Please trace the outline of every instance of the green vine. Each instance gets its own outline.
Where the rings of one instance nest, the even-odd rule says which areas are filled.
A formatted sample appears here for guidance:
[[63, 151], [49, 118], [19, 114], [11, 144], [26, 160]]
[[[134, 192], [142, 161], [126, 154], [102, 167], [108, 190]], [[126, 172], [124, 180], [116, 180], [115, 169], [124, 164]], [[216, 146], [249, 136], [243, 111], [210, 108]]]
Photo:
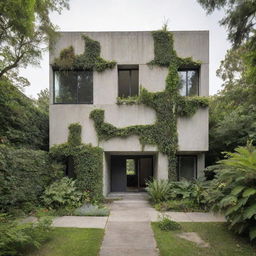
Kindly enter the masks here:
[[166, 86], [165, 91], [153, 93], [148, 91], [144, 88], [142, 88], [140, 94], [137, 98], [124, 100], [119, 98], [116, 104], [143, 104], [155, 110], [156, 114], [156, 122], [151, 125], [136, 125], [123, 128], [118, 128], [109, 123], [104, 122], [104, 110], [99, 109], [93, 110], [90, 114], [90, 118], [94, 120], [95, 127], [99, 141], [106, 140], [116, 137], [127, 137], [131, 135], [135, 135], [139, 136], [140, 143], [144, 146], [147, 144], [152, 145], [157, 145], [160, 152], [168, 156], [169, 172], [169, 180], [177, 180], [176, 169], [176, 154], [178, 147], [177, 120], [178, 116], [188, 117], [193, 115], [200, 107], [208, 107], [208, 99], [205, 97], [190, 97], [180, 96], [179, 91], [180, 85], [180, 81], [178, 73], [178, 68], [193, 67], [198, 67], [200, 66], [199, 62], [192, 61], [192, 58], [179, 58], [173, 48], [173, 38], [172, 33], [166, 30], [160, 30], [152, 33], [154, 41], [154, 53], [155, 55], [154, 60], [147, 64], [168, 67], [168, 75], [166, 79]]
[[83, 40], [84, 38], [85, 44], [85, 48], [84, 53], [79, 55], [75, 55], [74, 49], [73, 46], [63, 49], [60, 53], [60, 54], [59, 58], [55, 58], [53, 65], [54, 70], [55, 69], [62, 70], [94, 70], [98, 72], [102, 72], [106, 70], [107, 69], [111, 69], [115, 67], [116, 63], [115, 61], [107, 61], [100, 57], [101, 49], [100, 43], [99, 42], [92, 39], [85, 35], [82, 35]]
[[89, 194], [92, 200], [102, 200], [103, 182], [102, 170], [103, 168], [103, 152], [101, 148], [81, 143], [81, 125], [77, 123], [74, 123], [69, 126], [68, 142], [58, 145], [54, 145], [50, 150], [50, 154], [52, 158], [62, 163], [66, 164], [68, 159], [72, 158], [74, 165], [74, 172], [76, 179], [76, 183], [81, 191], [87, 191]]

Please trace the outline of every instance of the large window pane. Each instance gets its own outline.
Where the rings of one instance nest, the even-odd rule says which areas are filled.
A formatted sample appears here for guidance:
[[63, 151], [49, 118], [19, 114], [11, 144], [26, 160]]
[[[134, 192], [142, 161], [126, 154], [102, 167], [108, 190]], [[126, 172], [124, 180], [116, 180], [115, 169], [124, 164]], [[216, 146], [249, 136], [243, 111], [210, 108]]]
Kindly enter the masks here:
[[139, 87], [139, 73], [138, 66], [136, 65], [122, 65], [118, 67], [118, 96], [124, 98], [138, 95]]
[[195, 96], [199, 95], [199, 74], [198, 70], [180, 70], [182, 71], [178, 71], [180, 79], [180, 95], [183, 96]]
[[80, 73], [78, 75], [77, 85], [78, 89], [78, 103], [83, 103], [92, 104], [93, 102], [93, 81], [92, 72], [88, 71], [84, 71], [86, 72]]
[[81, 103], [92, 104], [93, 102], [93, 71], [54, 71], [54, 103], [71, 104], [77, 104]]
[[187, 95], [189, 96], [193, 96], [198, 95], [198, 86], [199, 82], [198, 73], [196, 70], [190, 70], [192, 71], [187, 71], [188, 87], [188, 91]]
[[186, 75], [186, 71], [180, 71], [178, 72], [180, 79], [180, 95], [182, 96], [186, 96], [186, 78], [187, 80]]
[[196, 178], [196, 174], [197, 170], [196, 166], [197, 164], [197, 157], [195, 156], [179, 156], [178, 159], [178, 172], [179, 180], [180, 180], [184, 178], [188, 180], [192, 180]]

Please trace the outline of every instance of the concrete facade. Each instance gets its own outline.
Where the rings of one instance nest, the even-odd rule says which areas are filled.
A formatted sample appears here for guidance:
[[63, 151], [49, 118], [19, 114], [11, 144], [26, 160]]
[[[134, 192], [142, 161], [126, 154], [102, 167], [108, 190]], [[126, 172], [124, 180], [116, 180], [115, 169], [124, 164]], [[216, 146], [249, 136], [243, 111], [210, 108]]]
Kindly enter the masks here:
[[[101, 73], [93, 72], [93, 104], [53, 104], [53, 72], [51, 65], [62, 49], [73, 46], [76, 54], [80, 54], [84, 52], [84, 42], [80, 35], [85, 34], [95, 40], [99, 41], [101, 45], [101, 56], [108, 60], [114, 60], [120, 65], [135, 64], [139, 66], [139, 84], [151, 92], [163, 91], [165, 87], [165, 80], [168, 72], [167, 68], [161, 68], [157, 67], [151, 68], [146, 64], [154, 58], [154, 44], [151, 32], [62, 32], [55, 46], [55, 49], [50, 52], [50, 145], [63, 143], [67, 141], [68, 131], [68, 127], [70, 123], [79, 122], [82, 126], [82, 142], [102, 147], [104, 151], [104, 195], [110, 191], [109, 178], [110, 173], [108, 161], [109, 156], [114, 153], [125, 154], [152, 154], [156, 160], [155, 165], [154, 176], [160, 179], [167, 178], [168, 172], [168, 168], [167, 157], [158, 152], [157, 147], [146, 145], [143, 153], [137, 136], [133, 136], [126, 138], [115, 138], [102, 142], [98, 144], [98, 140], [93, 121], [89, 119], [89, 115], [92, 110], [98, 108], [105, 110], [105, 121], [110, 123], [120, 128], [131, 125], [153, 124], [156, 118], [154, 110], [143, 105], [123, 106], [116, 105], [116, 99], [118, 95], [118, 77], [117, 66], [111, 70], [107, 70]], [[204, 167], [204, 152], [208, 150], [208, 109], [199, 109], [193, 117], [189, 118], [179, 118], [178, 123], [178, 128], [179, 154], [184, 154], [197, 155], [198, 177]], [[193, 57], [194, 60], [199, 60], [201, 64], [199, 75], [199, 96], [208, 96], [209, 86], [209, 35], [208, 31], [178, 31], [174, 33], [174, 46], [179, 57]]]

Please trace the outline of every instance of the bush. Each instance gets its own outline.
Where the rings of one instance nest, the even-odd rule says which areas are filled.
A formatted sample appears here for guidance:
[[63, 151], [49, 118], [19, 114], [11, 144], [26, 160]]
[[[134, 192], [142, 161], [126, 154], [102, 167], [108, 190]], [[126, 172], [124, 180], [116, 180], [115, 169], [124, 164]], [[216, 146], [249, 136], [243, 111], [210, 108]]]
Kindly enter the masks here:
[[6, 215], [0, 215], [0, 256], [20, 255], [24, 255], [27, 249], [36, 248], [40, 247], [41, 243], [49, 237], [51, 229], [51, 219], [47, 218], [42, 218], [36, 223], [30, 223], [22, 224], [11, 220], [6, 217]]
[[99, 207], [99, 206], [86, 203], [82, 206], [74, 211], [74, 215], [79, 216], [108, 216], [110, 212], [110, 210], [108, 208], [104, 207]]
[[80, 206], [85, 199], [86, 201], [86, 196], [88, 196], [88, 194], [80, 192], [77, 188], [74, 180], [67, 178], [69, 177], [65, 177], [60, 180], [53, 183], [47, 188], [46, 189], [42, 197], [44, 202], [45, 206], [48, 207], [55, 209], [66, 208], [75, 208]]
[[158, 222], [158, 226], [161, 230], [166, 231], [178, 230], [181, 229], [181, 225], [178, 223], [169, 219], [168, 217], [163, 215], [163, 216], [160, 217], [160, 221]]
[[256, 148], [249, 144], [245, 147], [240, 147], [236, 148], [235, 153], [226, 153], [227, 159], [220, 161], [218, 167], [216, 170], [216, 177], [211, 183], [209, 194], [208, 202], [212, 207], [213, 210], [218, 210], [225, 214], [230, 228], [236, 233], [249, 235], [251, 240], [256, 239]]
[[180, 199], [178, 200], [171, 200], [164, 202], [159, 203], [154, 206], [158, 211], [178, 211], [185, 212], [204, 211], [204, 209], [199, 206], [196, 202], [190, 199]]
[[4, 145], [0, 145], [0, 212], [8, 212], [13, 211], [16, 209], [22, 209], [27, 212], [31, 211], [35, 205], [40, 203], [39, 199], [46, 187], [56, 179], [61, 176], [63, 172], [63, 168], [62, 166], [51, 161], [47, 152], [38, 150], [21, 149], [17, 149]]
[[171, 184], [169, 181], [165, 180], [158, 180], [154, 179], [153, 181], [149, 181], [147, 184], [146, 191], [148, 192], [150, 199], [153, 203], [157, 203], [165, 201], [167, 201], [170, 197]]

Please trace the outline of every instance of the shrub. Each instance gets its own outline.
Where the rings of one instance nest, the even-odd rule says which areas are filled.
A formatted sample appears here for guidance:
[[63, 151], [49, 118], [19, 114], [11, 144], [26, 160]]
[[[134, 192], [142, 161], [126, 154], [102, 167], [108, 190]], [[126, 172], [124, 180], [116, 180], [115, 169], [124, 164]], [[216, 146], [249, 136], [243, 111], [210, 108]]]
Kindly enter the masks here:
[[0, 212], [9, 212], [18, 209], [22, 209], [28, 212], [33, 209], [34, 205], [39, 204], [39, 199], [46, 187], [57, 178], [61, 176], [63, 172], [63, 168], [62, 166], [51, 161], [47, 152], [38, 150], [21, 149], [17, 149], [4, 145], [0, 145]]
[[87, 194], [85, 193], [80, 192], [77, 188], [74, 180], [67, 178], [69, 177], [65, 177], [60, 180], [53, 183], [46, 189], [42, 197], [44, 202], [46, 206], [54, 209], [65, 208], [72, 208], [79, 207], [86, 198]]
[[0, 256], [20, 255], [24, 255], [26, 249], [33, 247], [38, 248], [44, 240], [45, 241], [49, 236], [51, 229], [51, 219], [47, 218], [42, 218], [36, 223], [28, 223], [22, 224], [9, 219], [4, 215], [0, 215]]
[[218, 210], [225, 214], [230, 227], [235, 233], [242, 234], [248, 234], [251, 240], [256, 239], [256, 149], [250, 143], [245, 147], [240, 147], [236, 148], [235, 153], [226, 153], [227, 158], [219, 162], [218, 168], [216, 168], [216, 178], [212, 181], [210, 189], [208, 202], [214, 210]]
[[148, 192], [150, 199], [153, 203], [157, 203], [165, 201], [169, 199], [170, 198], [170, 194], [171, 184], [168, 180], [158, 180], [154, 179], [153, 181], [149, 181], [147, 184], [146, 191]]
[[79, 208], [78, 208], [74, 211], [74, 215], [79, 216], [108, 216], [110, 212], [108, 208], [104, 207], [99, 207], [99, 206], [86, 203], [87, 204], [85, 204]]
[[177, 230], [181, 229], [181, 225], [178, 223], [174, 221], [173, 221], [166, 216], [164, 215], [163, 214], [160, 218], [160, 221], [158, 222], [158, 226], [161, 230], [166, 231]]
[[171, 200], [164, 202], [159, 203], [154, 206], [158, 211], [175, 211], [190, 212], [199, 211], [203, 211], [204, 209], [199, 206], [196, 202], [190, 199], [181, 199], [177, 200]]

